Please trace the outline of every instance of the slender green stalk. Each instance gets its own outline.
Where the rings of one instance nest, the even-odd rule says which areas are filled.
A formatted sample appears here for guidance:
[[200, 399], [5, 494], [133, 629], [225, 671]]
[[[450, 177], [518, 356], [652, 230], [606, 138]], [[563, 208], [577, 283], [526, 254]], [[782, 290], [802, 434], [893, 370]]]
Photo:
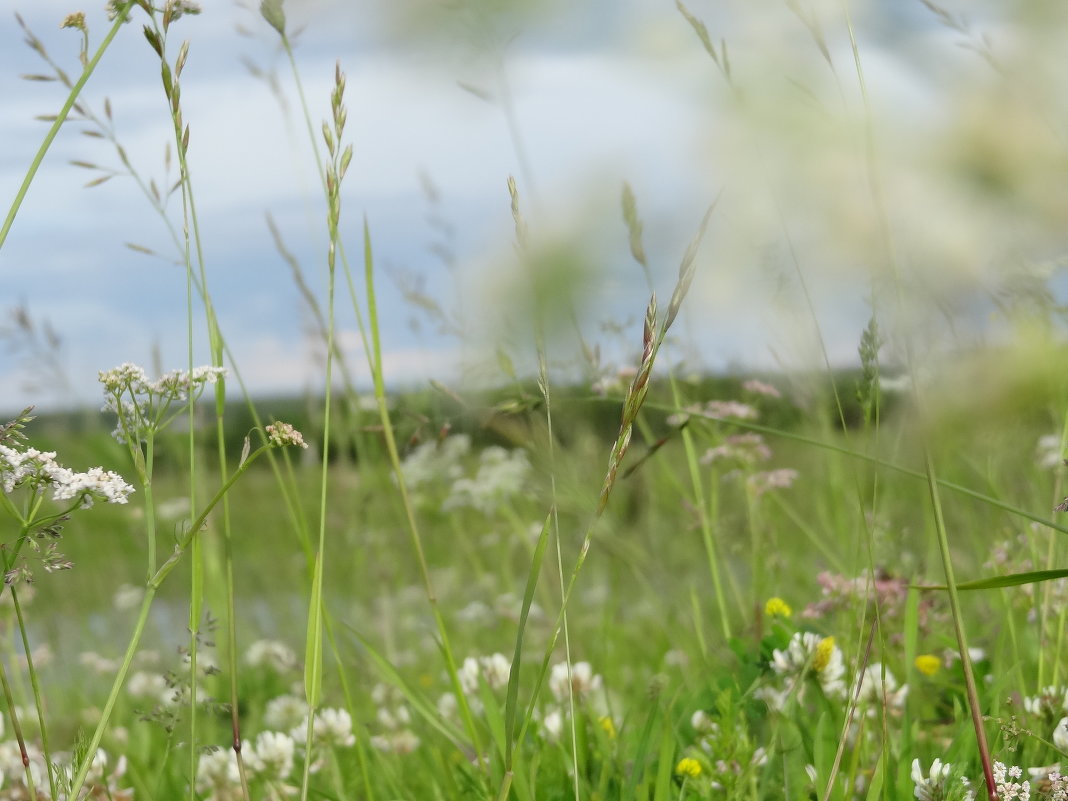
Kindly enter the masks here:
[[82, 90], [90, 78], [107, 49], [125, 22], [134, 3], [131, 0], [120, 7], [112, 26], [91, 59], [85, 65], [81, 75], [70, 90], [67, 98], [57, 115], [32, 161], [23, 180], [18, 189], [3, 223], [0, 227], [0, 248], [2, 248], [24, 199], [48, 150], [68, 116]]
[[19, 719], [15, 706], [14, 700], [9, 681], [6, 666], [0, 660], [0, 685], [7, 703], [8, 714], [19, 748], [24, 768], [26, 785], [31, 798], [37, 797], [30, 761]]
[[943, 516], [938, 484], [935, 478], [934, 464], [929, 450], [925, 448], [925, 465], [939, 549], [942, 559], [952, 616], [965, 682], [970, 711], [987, 787], [987, 795], [991, 801], [997, 801], [991, 758], [986, 736], [982, 713], [968, 646], [954, 573], [945, 522]]
[[21, 606], [16, 589], [12, 585], [11, 594], [21, 638], [40, 728], [42, 745], [42, 752], [45, 762], [52, 799], [58, 799], [58, 790], [49, 739], [48, 728], [46, 724], [43, 699], [41, 692], [39, 677], [34, 665], [28, 634]]

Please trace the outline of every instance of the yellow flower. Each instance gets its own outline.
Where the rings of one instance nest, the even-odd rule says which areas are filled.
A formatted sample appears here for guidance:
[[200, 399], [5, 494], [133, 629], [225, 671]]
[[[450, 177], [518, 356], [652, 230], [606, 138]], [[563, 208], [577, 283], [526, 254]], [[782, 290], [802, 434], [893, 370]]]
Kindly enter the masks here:
[[813, 660], [813, 668], [817, 673], [826, 668], [829, 663], [835, 647], [835, 639], [832, 635], [821, 640], [816, 648]]
[[616, 739], [617, 732], [612, 718], [608, 716], [602, 716], [598, 722], [600, 726], [610, 739]]
[[691, 778], [697, 778], [702, 772], [702, 768], [699, 761], [691, 757], [685, 757], [679, 761], [675, 769], [676, 775]]
[[792, 609], [784, 600], [778, 597], [772, 597], [767, 602], [765, 608], [765, 614], [770, 617], [781, 617], [788, 618], [792, 616]]
[[917, 670], [923, 674], [929, 676], [933, 675], [941, 668], [941, 660], [936, 656], [929, 654], [921, 654], [914, 659], [914, 664]]

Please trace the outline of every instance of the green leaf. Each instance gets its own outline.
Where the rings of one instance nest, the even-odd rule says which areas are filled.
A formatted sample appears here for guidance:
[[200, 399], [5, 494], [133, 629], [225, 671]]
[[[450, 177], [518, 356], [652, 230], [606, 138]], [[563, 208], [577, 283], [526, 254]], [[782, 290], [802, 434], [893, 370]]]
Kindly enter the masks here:
[[343, 624], [348, 628], [364, 647], [374, 663], [388, 681], [400, 690], [408, 705], [421, 717], [460, 750], [466, 753], [470, 751], [470, 747], [460, 732], [439, 714], [434, 704], [410, 685], [400, 674], [390, 662], [375, 649], [371, 642], [348, 624]]
[[[960, 583], [956, 585], [958, 590], [976, 590], [993, 589], [1037, 583], [1068, 577], [1068, 569], [1031, 571]], [[919, 585], [917, 589], [932, 590], [947, 590], [946, 585]]]
[[551, 510], [545, 520], [535, 549], [525, 589], [516, 638], [516, 643], [510, 670], [505, 707], [505, 731], [508, 739], [505, 755], [505, 770], [511, 770], [513, 763], [515, 724], [518, 706], [519, 673], [521, 662], [522, 646], [529, 613], [540, 573], [544, 554], [549, 537], [553, 512]]

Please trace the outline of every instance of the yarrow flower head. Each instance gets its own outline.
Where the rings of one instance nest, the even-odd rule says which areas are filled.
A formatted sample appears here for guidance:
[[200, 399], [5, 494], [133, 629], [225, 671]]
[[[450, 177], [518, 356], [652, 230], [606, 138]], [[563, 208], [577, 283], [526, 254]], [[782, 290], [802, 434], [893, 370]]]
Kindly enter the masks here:
[[84, 12], [74, 12], [67, 15], [62, 22], [60, 26], [61, 29], [70, 28], [77, 29], [82, 31], [86, 31], [86, 22]]
[[6, 495], [20, 488], [26, 488], [36, 495], [51, 490], [53, 501], [77, 500], [79, 508], [90, 508], [95, 500], [103, 500], [109, 503], [124, 504], [134, 489], [116, 473], [97, 467], [82, 473], [73, 471], [56, 463], [56, 452], [45, 452], [30, 448], [22, 451], [5, 445], [0, 445], [0, 485]]
[[188, 404], [196, 401], [207, 384], [215, 382], [226, 374], [225, 368], [212, 366], [196, 367], [190, 371], [174, 370], [153, 381], [149, 380], [143, 368], [131, 363], [125, 363], [117, 367], [98, 373], [98, 380], [104, 387], [105, 400], [103, 411], [116, 413], [119, 423], [113, 435], [122, 442], [140, 439], [165, 428]]
[[743, 389], [748, 392], [773, 398], [781, 398], [782, 394], [777, 388], [769, 384], [756, 379], [752, 379], [743, 383]]
[[772, 452], [761, 435], [754, 433], [747, 433], [727, 436], [721, 445], [708, 449], [700, 459], [700, 464], [707, 465], [719, 461], [731, 461], [740, 463], [744, 465], [750, 465], [769, 460], [772, 456]]
[[791, 468], [782, 468], [769, 471], [755, 473], [747, 478], [747, 486], [754, 495], [758, 497], [770, 490], [788, 488], [792, 486], [798, 476], [798, 471]]
[[277, 422], [266, 426], [266, 430], [270, 444], [280, 447], [292, 445], [307, 449], [308, 445], [304, 440], [302, 434], [289, 423], [281, 422]]
[[1022, 770], [1017, 766], [1008, 767], [1001, 762], [995, 761], [993, 767], [993, 772], [997, 797], [1005, 801], [1012, 799], [1029, 799], [1031, 787], [1027, 781], [1017, 782], [1016, 779], [1022, 778]]

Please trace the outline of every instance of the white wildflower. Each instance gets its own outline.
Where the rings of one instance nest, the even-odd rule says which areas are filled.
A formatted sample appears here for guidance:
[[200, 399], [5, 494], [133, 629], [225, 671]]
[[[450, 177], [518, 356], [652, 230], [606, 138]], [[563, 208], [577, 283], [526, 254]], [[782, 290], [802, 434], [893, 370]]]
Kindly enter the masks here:
[[841, 650], [835, 645], [833, 637], [823, 637], [813, 632], [797, 632], [793, 636], [786, 650], [774, 649], [771, 663], [771, 667], [777, 675], [788, 678], [801, 677], [810, 673], [816, 676], [825, 694], [830, 697], [845, 697], [846, 687], [843, 679], [845, 668]]
[[[348, 747], [354, 745], [356, 740], [352, 730], [352, 724], [351, 717], [346, 710], [335, 708], [324, 708], [315, 714], [313, 725], [313, 738], [315, 742], [330, 747]], [[306, 735], [307, 721], [307, 715], [304, 719], [291, 733], [294, 739], [304, 740]]]
[[745, 391], [754, 394], [762, 395], [774, 398], [781, 398], [783, 394], [775, 387], [762, 381], [756, 379], [752, 379], [744, 382], [742, 386]]
[[1050, 685], [1041, 689], [1037, 695], [1025, 697], [1023, 703], [1025, 710], [1031, 714], [1042, 717], [1052, 718], [1063, 715], [1068, 711], [1068, 688], [1061, 685]]
[[235, 752], [229, 748], [219, 748], [208, 753], [202, 753], [198, 761], [195, 785], [197, 792], [204, 794], [225, 791], [240, 786], [240, 777]]
[[552, 667], [548, 683], [549, 688], [557, 702], [566, 700], [572, 692], [577, 700], [601, 688], [602, 684], [601, 676], [593, 674], [591, 665], [587, 662], [579, 662], [570, 666], [570, 683], [569, 679], [569, 667], [567, 662], [561, 662]]
[[942, 762], [937, 757], [932, 764], [930, 771], [926, 776], [922, 771], [919, 759], [913, 759], [911, 774], [914, 785], [914, 797], [920, 801], [940, 801], [945, 798], [945, 785], [951, 771], [951, 764]]
[[297, 665], [297, 657], [293, 650], [283, 643], [276, 640], [262, 639], [251, 644], [245, 654], [245, 662], [252, 667], [266, 667], [280, 673], [295, 669]]
[[1022, 770], [1017, 766], [1008, 767], [1001, 762], [995, 761], [993, 767], [993, 773], [995, 781], [995, 787], [998, 798], [1002, 801], [1008, 801], [1012, 799], [1029, 799], [1031, 787], [1027, 781], [1021, 782], [1014, 781], [1022, 777]]
[[868, 715], [873, 716], [879, 714], [878, 708], [885, 704], [888, 710], [892, 712], [902, 711], [908, 691], [908, 684], [899, 687], [896, 679], [887, 667], [885, 670], [885, 685], [883, 676], [884, 668], [880, 663], [873, 663], [866, 668], [862, 674], [858, 702], [862, 705], [868, 705]]
[[563, 729], [563, 716], [559, 710], [553, 710], [544, 716], [542, 723], [542, 727], [548, 740], [554, 742], [558, 740]]
[[[308, 710], [305, 700], [295, 695], [283, 695], [272, 699], [267, 703], [264, 715], [264, 722], [271, 729], [285, 731], [297, 729], [303, 720], [306, 725]], [[294, 734], [295, 739], [303, 741], [304, 734]]]
[[798, 471], [790, 468], [783, 468], [754, 474], [747, 478], [747, 486], [754, 495], [759, 496], [772, 489], [782, 489], [791, 487], [798, 477]]
[[265, 731], [258, 734], [249, 759], [249, 765], [255, 773], [271, 782], [282, 781], [288, 778], [293, 769], [295, 745], [293, 738], [283, 732]]
[[472, 694], [478, 691], [480, 677], [492, 689], [498, 689], [507, 685], [511, 666], [510, 660], [502, 654], [495, 653], [487, 657], [467, 657], [458, 672], [461, 686], [466, 694]]

